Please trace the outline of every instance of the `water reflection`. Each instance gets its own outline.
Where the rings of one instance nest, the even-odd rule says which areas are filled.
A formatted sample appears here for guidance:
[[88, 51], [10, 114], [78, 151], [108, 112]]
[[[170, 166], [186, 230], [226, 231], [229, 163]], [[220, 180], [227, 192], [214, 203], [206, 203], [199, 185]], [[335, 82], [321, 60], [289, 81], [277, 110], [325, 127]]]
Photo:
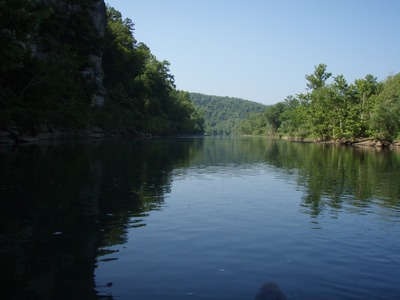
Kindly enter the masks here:
[[95, 296], [93, 289], [94, 281], [92, 276], [98, 237], [96, 227], [97, 210], [96, 200], [86, 196], [91, 184], [91, 171], [87, 152], [84, 148], [60, 147], [55, 146], [41, 147], [20, 147], [1, 154], [0, 179], [1, 207], [0, 211], [1, 229], [1, 247], [2, 295], [10, 299], [51, 299], [58, 295], [63, 299], [70, 299], [79, 295]]
[[314, 217], [327, 210], [339, 211], [345, 207], [356, 212], [373, 205], [396, 209], [400, 206], [400, 185], [398, 179], [400, 175], [400, 151], [379, 150], [371, 148], [352, 148], [326, 144], [289, 143], [284, 141], [273, 141], [260, 138], [244, 138], [240, 139], [220, 138], [211, 138], [204, 141], [203, 150], [196, 158], [191, 160], [191, 167], [201, 171], [207, 168], [218, 166], [218, 171], [223, 171], [232, 176], [237, 170], [237, 176], [242, 176], [244, 171], [251, 172], [261, 164], [265, 163], [266, 167], [274, 166], [268, 171], [276, 173], [278, 178], [288, 178], [291, 182], [294, 177], [300, 189], [305, 192], [301, 203], [302, 211]]
[[78, 143], [55, 145], [24, 146], [16, 148], [3, 148], [0, 155], [0, 218], [1, 222], [0, 237], [1, 248], [2, 294], [14, 299], [86, 299], [97, 298], [93, 276], [97, 256], [109, 254], [108, 246], [125, 243], [127, 231], [130, 227], [145, 226], [144, 219], [148, 211], [158, 209], [164, 203], [164, 195], [170, 188], [171, 173], [174, 168], [185, 166], [191, 157], [195, 156], [200, 140], [194, 140], [189, 143], [171, 141], [139, 141], [132, 143], [113, 142], [95, 145]]
[[368, 213], [371, 208], [383, 218], [398, 222], [400, 214], [400, 187], [398, 179], [400, 175], [400, 152], [378, 152], [371, 149], [344, 148], [336, 146], [292, 143], [254, 138], [233, 139], [227, 138], [207, 138], [203, 139], [178, 139], [126, 142], [117, 141], [94, 144], [83, 143], [38, 145], [13, 148], [2, 148], [0, 155], [0, 252], [2, 276], [2, 294], [14, 299], [93, 299], [102, 295], [106, 296], [111, 282], [102, 287], [96, 287], [93, 273], [97, 263], [118, 259], [116, 245], [122, 245], [127, 242], [129, 230], [145, 226], [150, 212], [164, 208], [166, 195], [170, 192], [173, 178], [186, 177], [188, 171], [193, 177], [213, 173], [217, 176], [234, 177], [249, 176], [266, 169], [275, 176], [297, 186], [303, 196], [299, 203], [300, 211], [311, 216], [316, 228], [320, 228], [318, 217], [325, 213], [336, 219], [343, 210], [358, 214]]

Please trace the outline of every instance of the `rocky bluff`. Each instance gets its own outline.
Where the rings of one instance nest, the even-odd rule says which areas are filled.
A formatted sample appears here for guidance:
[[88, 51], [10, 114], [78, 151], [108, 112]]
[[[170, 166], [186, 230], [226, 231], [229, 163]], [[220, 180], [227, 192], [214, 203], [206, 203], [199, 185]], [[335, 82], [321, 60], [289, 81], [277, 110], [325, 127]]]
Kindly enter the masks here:
[[[103, 85], [104, 73], [102, 64], [103, 54], [103, 40], [107, 25], [106, 6], [104, 0], [85, 0], [81, 1], [59, 0], [45, 0], [29, 1], [15, 0], [10, 5], [0, 6], [6, 16], [0, 23], [1, 27], [0, 38], [3, 44], [0, 48], [0, 54], [6, 63], [2, 65], [0, 72], [0, 143], [31, 142], [46, 139], [56, 139], [75, 135], [100, 138], [103, 134], [101, 129], [93, 126], [77, 132], [69, 127], [57, 125], [57, 114], [61, 114], [67, 109], [62, 106], [66, 99], [77, 99], [85, 97], [87, 105], [100, 107], [104, 105], [106, 90]], [[63, 95], [79, 85], [75, 92], [67, 96]], [[68, 76], [72, 77], [68, 85], [63, 82], [68, 81]], [[70, 118], [65, 112], [64, 119]], [[86, 94], [80, 93], [82, 89]]]
[[[91, 20], [87, 24], [92, 27], [90, 31], [96, 35], [100, 39], [104, 37], [107, 24], [106, 7], [104, 0], [95, 0], [85, 1], [90, 4], [85, 6], [79, 1], [51, 0], [40, 0], [38, 1], [44, 5], [50, 5], [58, 7], [59, 11], [71, 15], [71, 18], [74, 18], [74, 14], [80, 13], [82, 15], [86, 15]], [[99, 46], [95, 52], [91, 53], [88, 58], [91, 61], [87, 64], [90, 65], [82, 71], [88, 81], [95, 84], [97, 88], [96, 92], [92, 96], [93, 105], [97, 105], [102, 106], [104, 103], [104, 98], [105, 90], [103, 84], [104, 72], [102, 66], [102, 59], [103, 51]], [[45, 44], [41, 37], [39, 36], [36, 43], [33, 46], [33, 55], [44, 60], [48, 59], [48, 55]], [[82, 33], [76, 32], [76, 36]]]

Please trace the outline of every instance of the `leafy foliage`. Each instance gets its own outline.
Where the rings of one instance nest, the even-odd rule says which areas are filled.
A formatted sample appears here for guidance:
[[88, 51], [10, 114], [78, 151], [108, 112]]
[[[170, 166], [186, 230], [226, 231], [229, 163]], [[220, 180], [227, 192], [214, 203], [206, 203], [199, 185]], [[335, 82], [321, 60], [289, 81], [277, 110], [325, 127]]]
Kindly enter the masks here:
[[71, 4], [66, 1], [53, 2], [39, 1], [26, 1], [12, 0], [10, 1], [0, 1], [0, 6], [2, 27], [1, 34], [5, 41], [0, 48], [0, 57], [6, 61], [0, 68], [0, 97], [1, 123], [6, 124], [12, 121], [24, 129], [31, 130], [35, 124], [49, 123], [53, 125], [80, 127], [85, 125], [88, 120], [88, 108], [90, 104], [90, 97], [94, 87], [86, 81], [82, 72], [90, 63], [90, 57], [100, 45], [100, 41], [88, 15], [91, 8], [91, 1], [87, 0]]
[[103, 63], [105, 74], [104, 85], [110, 91], [104, 107], [99, 109], [101, 126], [115, 131], [144, 131], [156, 134], [171, 134], [202, 133], [203, 128], [201, 115], [196, 110], [187, 93], [176, 90], [174, 83], [174, 77], [170, 74], [168, 61], [158, 61], [145, 44], [137, 42], [133, 36], [134, 25], [130, 19], [123, 19], [121, 14], [112, 7], [107, 7], [108, 21], [105, 38], [105, 51], [103, 57]]
[[266, 106], [262, 104], [238, 98], [225, 97], [205, 95], [198, 93], [190, 93], [190, 97], [196, 107], [203, 113], [205, 122], [205, 133], [211, 135], [227, 135], [234, 134], [239, 132], [239, 123], [249, 115], [256, 112], [260, 112], [264, 110]]
[[[92, 0], [73, 1], [59, 0], [55, 1], [12, 0], [0, 2], [0, 38], [2, 42], [0, 46], [0, 126], [15, 124], [20, 128], [32, 131], [35, 126], [44, 124], [68, 128], [83, 128], [95, 124], [106, 130], [124, 134], [131, 133], [146, 132], [156, 134], [170, 134], [203, 133], [202, 117], [191, 102], [187, 93], [176, 90], [173, 77], [170, 73], [168, 61], [158, 61], [145, 44], [137, 42], [133, 34], [134, 26], [132, 20], [123, 18], [120, 12], [111, 7], [107, 7], [104, 38], [93, 21], [94, 5]], [[93, 79], [93, 73], [96, 68], [104, 71], [104, 79], [101, 83]], [[94, 105], [93, 98], [97, 93], [105, 96], [104, 106]]]
[[400, 73], [396, 75], [388, 77], [383, 87], [382, 92], [375, 96], [375, 101], [376, 103], [372, 112], [372, 122], [371, 126], [377, 138], [391, 141], [400, 134]]
[[391, 141], [399, 135], [400, 131], [400, 74], [388, 77], [385, 82], [378, 82], [376, 77], [369, 74], [363, 79], [358, 79], [350, 85], [342, 75], [334, 76], [331, 83], [326, 82], [333, 75], [328, 72], [325, 63], [316, 66], [313, 74], [306, 75], [308, 93], [288, 96], [285, 100], [267, 108], [265, 112], [251, 116], [240, 124], [241, 133], [247, 134], [251, 133], [255, 134], [271, 132], [276, 134], [302, 139], [309, 137], [322, 141], [337, 140], [354, 140], [362, 138], [376, 138]]

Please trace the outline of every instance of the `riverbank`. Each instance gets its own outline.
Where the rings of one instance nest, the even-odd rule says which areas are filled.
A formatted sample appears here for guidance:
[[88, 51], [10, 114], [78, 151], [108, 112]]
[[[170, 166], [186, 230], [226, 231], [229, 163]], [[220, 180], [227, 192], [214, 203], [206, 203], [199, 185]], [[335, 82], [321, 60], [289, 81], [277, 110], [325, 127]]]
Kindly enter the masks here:
[[293, 142], [315, 143], [330, 144], [338, 144], [346, 146], [360, 147], [364, 147], [387, 148], [400, 148], [400, 141], [395, 141], [391, 142], [387, 141], [383, 141], [372, 138], [366, 138], [351, 140], [339, 140], [321, 141], [316, 139], [308, 138], [301, 139], [291, 138], [283, 135], [280, 139], [281, 139]]
[[147, 138], [151, 137], [151, 134], [133, 130], [129, 130], [122, 132], [118, 132], [106, 131], [99, 127], [93, 126], [83, 129], [57, 128], [45, 125], [35, 127], [33, 130], [27, 131], [22, 130], [16, 126], [13, 125], [0, 128], [0, 144], [12, 144], [33, 143], [50, 140], [63, 140], [75, 138], [88, 139], [101, 139], [106, 137], [111, 138]]
[[[91, 126], [83, 129], [57, 128], [45, 125], [38, 126], [30, 131], [25, 131], [20, 129], [15, 125], [0, 127], [0, 144], [15, 144], [34, 143], [38, 142], [56, 140], [81, 139], [94, 140], [106, 138], [129, 138], [133, 139], [148, 138], [152, 138], [151, 134], [145, 132], [133, 130], [119, 131], [107, 131], [95, 126]], [[273, 136], [272, 134], [271, 138], [275, 138], [292, 142], [307, 143], [336, 144], [354, 147], [368, 147], [392, 149], [393, 148], [400, 149], [400, 141], [392, 141], [394, 142], [382, 141], [371, 138], [367, 138], [352, 140], [339, 140], [321, 141], [317, 139], [307, 138], [302, 139], [285, 136]]]

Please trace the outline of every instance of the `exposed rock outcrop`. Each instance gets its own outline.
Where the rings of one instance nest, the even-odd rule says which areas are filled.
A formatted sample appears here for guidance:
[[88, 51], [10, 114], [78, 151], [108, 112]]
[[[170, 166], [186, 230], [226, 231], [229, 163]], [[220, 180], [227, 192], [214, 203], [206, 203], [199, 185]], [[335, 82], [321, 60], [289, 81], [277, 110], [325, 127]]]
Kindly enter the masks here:
[[[103, 53], [99, 46], [95, 53], [91, 54], [88, 58], [90, 66], [84, 69], [82, 73], [88, 81], [96, 86], [96, 90], [91, 97], [93, 106], [103, 106], [105, 98], [106, 92], [105, 88], [103, 84], [104, 74], [102, 63]], [[104, 0], [93, 0], [90, 8], [87, 13], [89, 14], [94, 31], [99, 39], [103, 39], [107, 25], [106, 8]], [[48, 60], [48, 54], [46, 51], [46, 47], [42, 47], [41, 37], [37, 37], [37, 43], [32, 45], [32, 52], [34, 56], [42, 60]], [[79, 4], [66, 4], [66, 0], [38, 0], [47, 5], [58, 5], [62, 7], [68, 6], [68, 11], [72, 14], [75, 9], [79, 11]]]
[[[104, 99], [106, 92], [103, 83], [104, 73], [102, 65], [102, 57], [103, 53], [101, 52], [100, 54], [91, 56], [90, 59], [93, 65], [91, 72], [92, 78], [96, 84], [98, 88], [97, 92], [92, 95], [92, 105], [97, 106], [104, 106]], [[99, 0], [94, 2], [93, 6], [93, 10], [91, 14], [94, 25], [99, 37], [103, 38], [104, 36], [107, 23], [106, 12], [106, 8], [105, 4], [103, 0]]]

